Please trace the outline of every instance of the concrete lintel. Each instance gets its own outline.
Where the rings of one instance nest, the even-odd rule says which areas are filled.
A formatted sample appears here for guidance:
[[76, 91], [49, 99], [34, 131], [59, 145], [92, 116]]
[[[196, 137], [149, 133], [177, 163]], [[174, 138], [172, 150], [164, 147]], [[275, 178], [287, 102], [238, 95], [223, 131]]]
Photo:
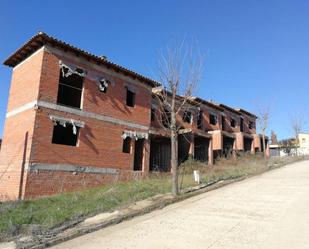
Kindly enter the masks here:
[[193, 131], [192, 130], [191, 128], [188, 128], [184, 129], [180, 129], [178, 133], [181, 134], [189, 133]]
[[211, 134], [200, 131], [194, 131], [193, 134], [199, 136], [207, 138], [212, 139], [212, 135]]
[[234, 133], [230, 133], [225, 131], [222, 131], [222, 135], [227, 137], [234, 138], [235, 140], [236, 136]]
[[163, 129], [161, 130], [154, 129], [150, 129], [149, 132], [150, 135], [162, 136], [163, 137], [170, 137], [170, 133], [169, 135], [168, 132]]
[[74, 172], [83, 173], [102, 174], [117, 174], [118, 170], [113, 168], [103, 168], [88, 166], [80, 166], [69, 164], [57, 164], [39, 163], [34, 163], [30, 164], [28, 169], [29, 171], [36, 170], [56, 171]]

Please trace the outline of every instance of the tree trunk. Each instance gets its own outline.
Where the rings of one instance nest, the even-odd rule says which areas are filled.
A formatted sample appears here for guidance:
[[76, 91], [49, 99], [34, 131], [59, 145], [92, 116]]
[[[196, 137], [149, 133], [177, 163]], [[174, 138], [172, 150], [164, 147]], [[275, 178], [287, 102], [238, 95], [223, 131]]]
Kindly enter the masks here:
[[172, 178], [172, 194], [176, 197], [179, 193], [178, 180], [178, 137], [176, 125], [176, 119], [175, 104], [176, 92], [176, 88], [174, 88], [172, 94], [173, 92], [173, 96], [171, 106], [171, 127], [170, 125], [171, 131], [171, 158]]
[[171, 159], [172, 177], [172, 194], [175, 196], [179, 194], [178, 179], [178, 136], [176, 132], [172, 130], [171, 135]]
[[263, 146], [264, 158], [266, 162], [267, 159], [266, 144], [265, 135], [264, 131], [262, 134]]

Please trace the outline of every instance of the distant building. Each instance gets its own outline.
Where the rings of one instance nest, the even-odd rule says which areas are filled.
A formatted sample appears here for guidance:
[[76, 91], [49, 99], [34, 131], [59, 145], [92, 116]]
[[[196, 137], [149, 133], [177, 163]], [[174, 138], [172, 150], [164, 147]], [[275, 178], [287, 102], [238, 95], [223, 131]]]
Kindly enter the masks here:
[[299, 145], [299, 154], [305, 155], [309, 155], [309, 134], [304, 133], [300, 133], [298, 137]]

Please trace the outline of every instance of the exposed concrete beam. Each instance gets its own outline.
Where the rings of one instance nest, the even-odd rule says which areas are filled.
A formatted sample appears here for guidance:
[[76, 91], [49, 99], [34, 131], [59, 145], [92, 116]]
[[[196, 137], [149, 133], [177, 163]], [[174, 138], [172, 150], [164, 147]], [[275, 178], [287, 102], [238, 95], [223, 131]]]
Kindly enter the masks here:
[[117, 174], [119, 170], [112, 168], [103, 168], [88, 166], [78, 166], [70, 164], [57, 164], [37, 163], [32, 163], [31, 165], [30, 163], [28, 170], [32, 171], [35, 170], [57, 171], [73, 172], [80, 173], [102, 174]]

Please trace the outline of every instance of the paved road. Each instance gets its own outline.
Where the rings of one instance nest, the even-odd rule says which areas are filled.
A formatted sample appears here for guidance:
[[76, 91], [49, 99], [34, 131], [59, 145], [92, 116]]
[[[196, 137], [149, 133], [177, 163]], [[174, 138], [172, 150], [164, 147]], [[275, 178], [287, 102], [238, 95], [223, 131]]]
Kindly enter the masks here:
[[89, 249], [116, 248], [151, 248], [155, 249], [164, 248], [204, 248], [219, 249], [223, 248], [240, 249], [248, 248], [253, 249], [304, 249], [309, 248], [309, 161], [292, 164], [283, 168], [213, 191], [200, 195], [132, 220], [77, 238], [54, 247], [60, 249], [76, 249], [85, 248]]

